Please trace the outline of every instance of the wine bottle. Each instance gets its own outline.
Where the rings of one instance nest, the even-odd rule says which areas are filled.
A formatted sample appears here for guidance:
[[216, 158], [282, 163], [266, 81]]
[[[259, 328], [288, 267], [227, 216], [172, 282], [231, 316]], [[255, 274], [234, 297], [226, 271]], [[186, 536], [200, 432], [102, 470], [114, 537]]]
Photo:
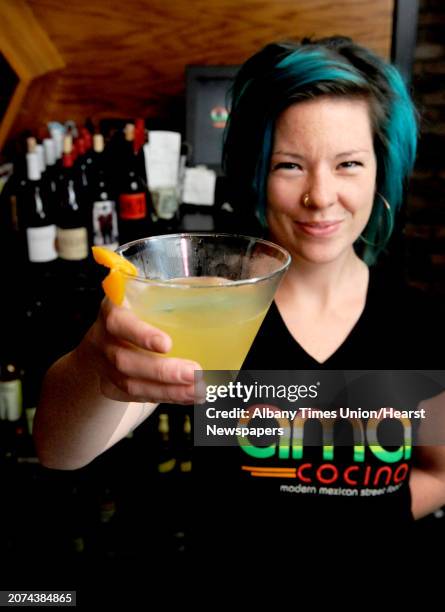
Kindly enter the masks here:
[[92, 200], [92, 241], [94, 245], [101, 246], [106, 246], [114, 251], [119, 245], [118, 224], [116, 208], [116, 203], [111, 193], [111, 187], [108, 180], [105, 167], [102, 159], [104, 148], [104, 140], [102, 134], [94, 134], [95, 171], [91, 186]]
[[127, 124], [125, 128], [125, 134], [126, 146], [122, 157], [118, 204], [119, 228], [119, 236], [122, 243], [144, 237], [154, 230], [150, 227], [149, 216], [149, 195], [146, 183], [143, 181], [138, 172], [138, 162], [135, 154], [133, 145], [134, 141], [134, 124]]
[[28, 260], [31, 264], [41, 264], [40, 272], [51, 272], [51, 266], [44, 266], [57, 260], [56, 239], [56, 228], [53, 216], [51, 195], [41, 180], [40, 160], [37, 153], [27, 153], [26, 157], [27, 165], [27, 181], [26, 185], [19, 195], [18, 205], [19, 209], [20, 226], [26, 233]]
[[89, 252], [88, 245], [88, 234], [84, 211], [81, 206], [76, 190], [76, 184], [72, 151], [72, 139], [68, 134], [64, 139], [64, 149], [62, 165], [64, 172], [64, 177], [60, 185], [57, 216], [57, 244], [59, 255], [64, 264], [72, 264], [71, 268], [75, 271], [80, 270], [87, 260]]

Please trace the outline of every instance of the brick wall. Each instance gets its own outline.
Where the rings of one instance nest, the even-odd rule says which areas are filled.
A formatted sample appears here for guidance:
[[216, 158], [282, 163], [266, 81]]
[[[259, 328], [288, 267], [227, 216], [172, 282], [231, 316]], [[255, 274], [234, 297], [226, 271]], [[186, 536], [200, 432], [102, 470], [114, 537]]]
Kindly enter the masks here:
[[407, 203], [405, 232], [406, 242], [406, 269], [409, 282], [433, 294], [445, 296], [445, 0], [420, 0], [419, 7], [418, 35], [413, 70], [413, 93], [421, 115], [421, 135], [415, 172], [411, 181]]

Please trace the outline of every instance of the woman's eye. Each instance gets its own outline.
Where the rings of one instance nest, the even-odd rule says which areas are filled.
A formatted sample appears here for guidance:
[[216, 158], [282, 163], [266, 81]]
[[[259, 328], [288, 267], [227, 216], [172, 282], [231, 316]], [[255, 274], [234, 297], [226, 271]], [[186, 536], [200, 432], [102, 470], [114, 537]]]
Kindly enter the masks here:
[[291, 162], [280, 162], [274, 165], [274, 170], [283, 169], [287, 169], [291, 170], [296, 169], [302, 169], [300, 168], [302, 167], [295, 163]]
[[363, 164], [361, 162], [357, 161], [345, 161], [340, 164], [340, 167], [348, 169], [350, 168], [354, 168], [359, 166], [363, 166]]

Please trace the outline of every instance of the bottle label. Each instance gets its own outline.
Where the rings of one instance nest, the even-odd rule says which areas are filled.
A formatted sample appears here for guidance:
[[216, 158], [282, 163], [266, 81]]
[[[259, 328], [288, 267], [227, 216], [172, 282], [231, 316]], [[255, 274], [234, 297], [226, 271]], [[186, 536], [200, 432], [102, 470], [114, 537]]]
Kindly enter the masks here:
[[119, 215], [122, 220], [136, 220], [145, 218], [147, 212], [146, 197], [146, 193], [136, 193], [134, 194], [121, 194], [119, 197]]
[[49, 262], [57, 259], [56, 240], [56, 225], [48, 225], [48, 226], [32, 228], [27, 228], [28, 257], [30, 262]]
[[86, 259], [88, 255], [88, 239], [87, 230], [84, 226], [79, 228], [67, 229], [57, 228], [57, 247], [60, 258], [72, 261], [76, 261]]
[[0, 419], [10, 421], [15, 421], [19, 419], [22, 413], [22, 386], [20, 380], [14, 380], [10, 381], [5, 381], [0, 383]]
[[119, 246], [117, 217], [115, 201], [106, 200], [104, 201], [97, 201], [93, 203], [93, 244], [97, 246], [106, 246], [114, 250]]

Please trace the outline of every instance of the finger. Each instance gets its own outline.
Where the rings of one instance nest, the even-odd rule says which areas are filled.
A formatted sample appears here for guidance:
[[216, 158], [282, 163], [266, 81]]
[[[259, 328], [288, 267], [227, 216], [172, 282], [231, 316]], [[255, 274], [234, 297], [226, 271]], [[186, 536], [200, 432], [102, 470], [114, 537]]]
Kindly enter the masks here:
[[150, 354], [147, 351], [139, 350], [133, 346], [115, 342], [104, 344], [103, 350], [108, 362], [117, 372], [120, 377], [131, 377], [164, 384], [190, 384], [195, 381], [195, 371], [201, 371], [199, 364], [191, 361], [180, 359], [163, 357]]
[[149, 324], [143, 321], [130, 311], [124, 308], [114, 306], [108, 307], [107, 305], [104, 309], [104, 323], [106, 331], [110, 334], [117, 337], [121, 340], [127, 341], [141, 348], [163, 353], [168, 352], [171, 348], [172, 342], [168, 334]]
[[123, 387], [116, 385], [109, 379], [102, 379], [100, 385], [101, 393], [106, 397], [117, 401], [146, 403], [144, 402], [157, 403], [194, 404], [194, 390], [193, 385], [185, 386], [184, 385], [178, 386], [148, 383], [135, 379], [126, 379]]

